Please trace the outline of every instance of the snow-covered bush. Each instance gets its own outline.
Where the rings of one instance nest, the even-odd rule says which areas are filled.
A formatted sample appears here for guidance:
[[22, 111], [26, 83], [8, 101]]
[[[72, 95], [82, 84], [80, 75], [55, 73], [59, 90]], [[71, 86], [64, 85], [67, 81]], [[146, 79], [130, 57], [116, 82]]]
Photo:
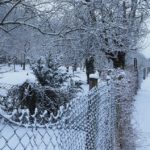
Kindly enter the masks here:
[[67, 94], [63, 91], [57, 90], [48, 86], [42, 86], [38, 84], [29, 82], [30, 81], [25, 81], [21, 86], [17, 86], [9, 91], [8, 96], [6, 100], [4, 110], [9, 114], [12, 116], [11, 119], [17, 122], [28, 123], [32, 123], [36, 121], [36, 122], [40, 124], [44, 124], [49, 122], [53, 122], [57, 121], [58, 117], [58, 112], [61, 106], [65, 107], [68, 100]]
[[67, 98], [71, 101], [72, 99], [76, 97], [79, 92], [82, 92], [83, 89], [82, 89], [81, 85], [83, 85], [83, 82], [81, 81], [75, 81], [71, 79], [70, 80], [69, 82], [70, 84], [66, 86], [67, 87], [63, 89], [64, 93], [66, 93]]
[[53, 59], [51, 55], [52, 54], [49, 54], [44, 57], [42, 57], [39, 59], [37, 61], [32, 67], [35, 75], [37, 78], [39, 82], [42, 86], [49, 86], [55, 88], [57, 88], [61, 86], [69, 77], [70, 76], [66, 74], [68, 73], [62, 72], [61, 68], [60, 70], [60, 65], [55, 61]]

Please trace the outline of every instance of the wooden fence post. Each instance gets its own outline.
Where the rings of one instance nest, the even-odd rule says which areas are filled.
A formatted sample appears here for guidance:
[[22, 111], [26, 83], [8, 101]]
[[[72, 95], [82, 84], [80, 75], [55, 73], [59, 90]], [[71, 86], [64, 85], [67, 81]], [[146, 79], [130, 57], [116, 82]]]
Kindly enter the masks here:
[[89, 81], [89, 90], [93, 89], [92, 88], [97, 86], [98, 84], [98, 78], [93, 76], [90, 76]]

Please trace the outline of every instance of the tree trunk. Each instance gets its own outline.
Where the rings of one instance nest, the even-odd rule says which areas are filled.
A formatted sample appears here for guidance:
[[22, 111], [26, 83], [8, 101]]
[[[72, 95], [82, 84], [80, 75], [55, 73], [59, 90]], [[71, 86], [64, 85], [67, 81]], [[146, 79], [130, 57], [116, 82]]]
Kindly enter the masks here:
[[16, 66], [15, 68], [16, 63], [14, 61], [14, 73], [16, 70]]
[[25, 61], [23, 64], [23, 70], [25, 70]]
[[[105, 52], [107, 58], [112, 60], [114, 68], [120, 68], [124, 69], [125, 65], [125, 52], [121, 52], [119, 51], [117, 52], [113, 52], [115, 53], [109, 52]], [[116, 53], [118, 54], [115, 54]]]
[[26, 56], [25, 58], [25, 54], [24, 53], [24, 57], [23, 60], [24, 58], [23, 66], [23, 70], [25, 70], [26, 63], [25, 60]]

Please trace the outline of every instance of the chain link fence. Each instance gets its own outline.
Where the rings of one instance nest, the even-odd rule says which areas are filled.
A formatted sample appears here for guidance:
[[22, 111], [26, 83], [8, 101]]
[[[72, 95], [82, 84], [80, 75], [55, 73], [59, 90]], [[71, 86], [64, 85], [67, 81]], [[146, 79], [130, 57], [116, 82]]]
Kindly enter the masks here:
[[[116, 125], [117, 119], [116, 96], [115, 92], [117, 92], [115, 87], [117, 83], [113, 84], [113, 81], [109, 81], [105, 82], [100, 82], [99, 86], [91, 90], [88, 95], [74, 99], [68, 104], [67, 108], [61, 108], [60, 113], [60, 119], [55, 123], [50, 123], [41, 126], [35, 123], [26, 125], [12, 121], [10, 116], [1, 110], [0, 111], [0, 149], [5, 150], [116, 150], [117, 140], [116, 142], [117, 136], [117, 129]], [[0, 97], [1, 99], [4, 97]], [[130, 86], [126, 87], [129, 88]]]

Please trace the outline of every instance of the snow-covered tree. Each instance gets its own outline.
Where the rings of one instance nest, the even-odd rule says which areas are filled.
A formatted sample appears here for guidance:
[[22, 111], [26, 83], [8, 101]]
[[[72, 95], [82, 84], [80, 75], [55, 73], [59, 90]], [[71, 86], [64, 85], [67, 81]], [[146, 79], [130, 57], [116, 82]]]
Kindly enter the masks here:
[[54, 88], [59, 87], [63, 84], [64, 80], [65, 82], [68, 77], [67, 74], [62, 72], [62, 70], [58, 67], [60, 67], [58, 61], [57, 63], [55, 59], [54, 61], [51, 55], [51, 54], [47, 54], [45, 58], [43, 57], [36, 61], [38, 62], [34, 64], [33, 69], [34, 72], [40, 84], [44, 86], [46, 85]]
[[[68, 20], [72, 22], [69, 25], [64, 16], [64, 23], [67, 28], [72, 29], [68, 32], [64, 32], [65, 34], [65, 38], [63, 38], [62, 44], [65, 48], [67, 42], [65, 41], [70, 40], [70, 48], [67, 48], [66, 51], [71, 51], [67, 53], [73, 54], [77, 54], [77, 59], [81, 53], [84, 58], [92, 54], [95, 54], [97, 61], [103, 60], [100, 57], [106, 57], [113, 62], [114, 67], [125, 67], [125, 58], [126, 52], [134, 50], [135, 54], [138, 49], [138, 45], [139, 39], [143, 37], [144, 33], [144, 28], [143, 22], [148, 15], [148, 10], [145, 4], [144, 6], [145, 1], [141, 0], [140, 2], [132, 0], [133, 1], [125, 1], [115, 0], [111, 1], [107, 0], [103, 1], [92, 0], [87, 1], [81, 0], [83, 1], [72, 1], [66, 0], [68, 1], [62, 1], [62, 3], [68, 3], [71, 5], [68, 11], [67, 16]], [[106, 65], [110, 63], [105, 62]], [[101, 62], [104, 63], [104, 61]], [[96, 63], [99, 64], [101, 63]]]

